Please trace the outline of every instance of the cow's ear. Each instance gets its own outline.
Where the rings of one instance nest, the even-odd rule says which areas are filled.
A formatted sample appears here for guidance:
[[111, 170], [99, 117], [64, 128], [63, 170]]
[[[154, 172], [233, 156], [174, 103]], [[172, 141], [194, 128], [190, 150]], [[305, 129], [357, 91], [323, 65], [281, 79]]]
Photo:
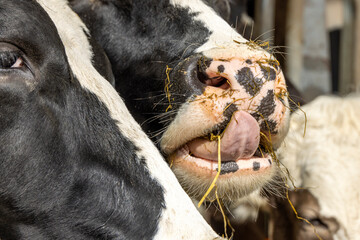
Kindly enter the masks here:
[[4, 42], [0, 42], [0, 87], [5, 87], [14, 86], [18, 87], [21, 86], [26, 88], [29, 90], [33, 90], [35, 83], [35, 79], [34, 75], [27, 58], [25, 54], [16, 46], [12, 44]]

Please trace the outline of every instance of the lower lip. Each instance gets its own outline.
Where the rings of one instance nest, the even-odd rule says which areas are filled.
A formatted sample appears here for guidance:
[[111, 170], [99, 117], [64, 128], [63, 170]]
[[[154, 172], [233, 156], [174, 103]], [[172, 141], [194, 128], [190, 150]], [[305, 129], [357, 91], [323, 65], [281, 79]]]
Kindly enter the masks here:
[[[176, 164], [180, 162], [186, 162], [194, 164], [200, 168], [206, 169], [216, 174], [218, 170], [218, 162], [210, 160], [194, 157], [189, 154], [189, 149], [185, 144], [181, 149], [177, 150], [174, 154], [171, 155], [170, 160], [170, 164]], [[243, 171], [250, 172], [248, 171], [257, 172], [272, 166], [272, 159], [269, 154], [265, 154], [265, 158], [259, 157], [254, 157], [243, 159], [238, 159], [234, 161], [238, 166], [238, 170], [235, 172]]]

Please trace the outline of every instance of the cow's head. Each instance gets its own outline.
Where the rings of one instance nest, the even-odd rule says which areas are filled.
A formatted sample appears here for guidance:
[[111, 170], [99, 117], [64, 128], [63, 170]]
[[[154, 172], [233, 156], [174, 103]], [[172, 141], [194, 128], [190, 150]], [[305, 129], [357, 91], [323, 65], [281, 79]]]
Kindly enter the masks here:
[[94, 65], [104, 69], [101, 73], [106, 76], [106, 58], [92, 56], [93, 52], [88, 40], [87, 29], [80, 19], [70, 8], [66, 0], [2, 0], [0, 6], [0, 223], [0, 239], [198, 239], [209, 240], [220, 239], [201, 216], [154, 145], [131, 116], [117, 92], [95, 69]]
[[199, 0], [188, 1], [180, 0], [133, 1], [123, 0], [75, 0], [72, 5], [89, 27], [92, 34], [106, 50], [113, 67], [117, 89], [135, 118], [158, 145], [167, 158], [180, 182], [190, 195], [200, 199], [218, 172], [217, 136], [221, 136], [221, 174], [216, 183], [218, 195], [229, 200], [239, 198], [261, 187], [271, 179], [274, 173], [272, 149], [279, 145], [287, 131], [288, 109], [285, 80], [277, 61], [272, 55], [253, 42], [249, 42], [235, 31], [206, 4]]

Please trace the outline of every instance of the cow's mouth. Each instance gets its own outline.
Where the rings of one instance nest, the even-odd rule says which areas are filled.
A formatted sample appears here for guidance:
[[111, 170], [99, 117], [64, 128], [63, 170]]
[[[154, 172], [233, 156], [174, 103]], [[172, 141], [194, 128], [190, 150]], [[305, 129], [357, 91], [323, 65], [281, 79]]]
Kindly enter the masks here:
[[[224, 129], [217, 129], [213, 131], [205, 136], [192, 139], [173, 152], [170, 156], [169, 160], [173, 170], [188, 193], [199, 200], [204, 192], [193, 189], [193, 185], [190, 181], [201, 183], [200, 189], [206, 189], [210, 184], [219, 170], [218, 140], [220, 137], [221, 170], [217, 183], [219, 195], [224, 196], [240, 183], [244, 191], [237, 191], [236, 199], [247, 194], [259, 187], [259, 184], [270, 180], [273, 174], [272, 164], [273, 160], [271, 152], [271, 144], [267, 142], [267, 138], [265, 134], [261, 133], [258, 122], [248, 113], [244, 111], [237, 111], [233, 115], [230, 121]], [[253, 181], [258, 178], [260, 181]]]
[[258, 172], [265, 168], [271, 167], [272, 163], [272, 158], [270, 153], [271, 148], [266, 140], [260, 141], [261, 135], [266, 136], [265, 134], [261, 133], [258, 123], [250, 114], [243, 111], [239, 111], [234, 113], [231, 119], [224, 129], [217, 129], [213, 131], [205, 136], [196, 138], [188, 142], [178, 149], [172, 154], [171, 161], [178, 163], [183, 161], [192, 164], [196, 167], [201, 168], [206, 171], [211, 175], [216, 174], [219, 169], [218, 163], [219, 159], [219, 155], [218, 148], [220, 143], [221, 170], [220, 175], [232, 174], [232, 173], [249, 171]]

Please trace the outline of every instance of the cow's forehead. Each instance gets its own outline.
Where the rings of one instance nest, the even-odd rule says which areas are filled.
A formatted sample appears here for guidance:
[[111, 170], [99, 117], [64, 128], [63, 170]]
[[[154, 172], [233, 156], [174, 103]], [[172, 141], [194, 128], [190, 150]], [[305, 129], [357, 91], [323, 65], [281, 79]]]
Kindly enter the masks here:
[[169, 0], [172, 5], [176, 7], [180, 7], [188, 9], [195, 21], [200, 21], [211, 33], [207, 42], [201, 46], [195, 51], [199, 52], [203, 52], [213, 48], [226, 47], [234, 45], [234, 40], [243, 43], [247, 41], [239, 34], [222, 18], [210, 7], [201, 0]]
[[32, 56], [32, 60], [37, 62], [39, 65], [47, 56], [51, 56], [54, 58], [63, 58], [64, 54], [64, 49], [55, 26], [44, 9], [40, 7], [38, 3], [34, 1], [8, 0], [2, 0], [0, 8], [0, 41], [9, 43], [15, 45], [27, 55]]

